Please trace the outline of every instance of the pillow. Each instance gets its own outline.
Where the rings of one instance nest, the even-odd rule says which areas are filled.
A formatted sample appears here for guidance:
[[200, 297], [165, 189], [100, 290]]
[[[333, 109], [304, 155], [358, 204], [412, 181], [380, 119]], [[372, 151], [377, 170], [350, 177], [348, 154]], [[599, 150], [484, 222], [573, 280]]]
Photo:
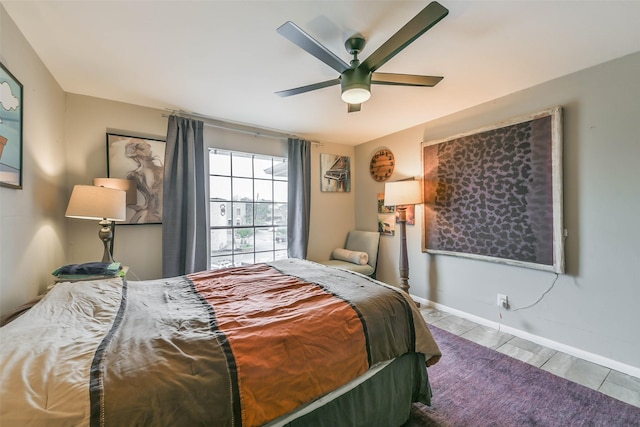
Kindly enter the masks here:
[[353, 251], [341, 248], [336, 248], [332, 253], [332, 258], [360, 265], [364, 265], [368, 263], [368, 253], [364, 252]]

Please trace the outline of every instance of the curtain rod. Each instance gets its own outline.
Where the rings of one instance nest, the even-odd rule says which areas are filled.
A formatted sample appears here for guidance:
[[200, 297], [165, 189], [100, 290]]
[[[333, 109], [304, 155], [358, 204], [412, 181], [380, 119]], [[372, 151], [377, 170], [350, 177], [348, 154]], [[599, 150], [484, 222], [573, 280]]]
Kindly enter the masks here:
[[[245, 133], [257, 136], [267, 137], [276, 139], [291, 138], [299, 138], [298, 136], [277, 130], [262, 128], [245, 124], [225, 121], [197, 113], [182, 111], [184, 110], [178, 110], [164, 109], [171, 113], [171, 114], [187, 118], [195, 118], [203, 121], [206, 125], [222, 129]], [[313, 144], [322, 145], [322, 143], [315, 141], [309, 141]], [[162, 117], [169, 117], [170, 114], [162, 114]]]

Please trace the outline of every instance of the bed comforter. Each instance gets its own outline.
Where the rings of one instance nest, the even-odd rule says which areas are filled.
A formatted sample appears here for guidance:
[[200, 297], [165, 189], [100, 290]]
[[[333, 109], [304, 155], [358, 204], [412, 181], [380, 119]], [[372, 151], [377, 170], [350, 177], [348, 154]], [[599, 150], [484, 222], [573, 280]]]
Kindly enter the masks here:
[[123, 283], [119, 279], [57, 284], [47, 296], [22, 317], [0, 329], [0, 424], [5, 425], [169, 425], [260, 426], [349, 382], [377, 364], [410, 352], [424, 353], [428, 364], [436, 363], [441, 354], [417, 308], [403, 292], [361, 275], [291, 258], [270, 263], [198, 273], [169, 279]]

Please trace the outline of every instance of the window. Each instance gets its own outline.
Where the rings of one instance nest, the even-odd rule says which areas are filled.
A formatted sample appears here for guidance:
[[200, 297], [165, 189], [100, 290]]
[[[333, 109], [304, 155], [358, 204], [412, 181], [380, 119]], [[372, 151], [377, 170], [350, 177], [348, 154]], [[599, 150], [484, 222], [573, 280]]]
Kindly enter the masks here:
[[271, 261], [287, 257], [287, 206], [288, 190], [286, 158], [274, 157], [215, 149], [211, 149], [209, 155], [209, 178], [211, 266], [212, 269]]

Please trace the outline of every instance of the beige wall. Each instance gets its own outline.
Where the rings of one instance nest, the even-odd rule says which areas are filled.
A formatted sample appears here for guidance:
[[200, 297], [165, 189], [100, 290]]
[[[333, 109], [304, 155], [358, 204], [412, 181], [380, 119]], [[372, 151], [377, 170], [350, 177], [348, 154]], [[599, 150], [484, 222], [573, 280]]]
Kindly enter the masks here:
[[[354, 155], [354, 147], [339, 144], [323, 143], [312, 147], [311, 174], [311, 187], [312, 191], [311, 206], [311, 222], [308, 254], [307, 258], [313, 261], [321, 261], [328, 260], [333, 249], [345, 246], [347, 232], [355, 228], [355, 204], [356, 185], [354, 175], [356, 169]], [[320, 153], [347, 156], [351, 158], [351, 169], [352, 179], [350, 192], [321, 192]]]
[[65, 101], [64, 93], [19, 31], [1, 4], [0, 7], [0, 60], [23, 85], [23, 190], [0, 187], [0, 314], [30, 299], [50, 284], [51, 272], [67, 260], [65, 233], [63, 217], [66, 206], [66, 177], [64, 145]]
[[[554, 287], [540, 303], [529, 309], [515, 312], [503, 312], [502, 325], [586, 352], [609, 364], [619, 362], [622, 370], [640, 375], [640, 342], [637, 338], [637, 327], [640, 323], [640, 282], [637, 267], [640, 263], [640, 225], [639, 169], [640, 141], [637, 124], [640, 112], [640, 52], [493, 101], [356, 147], [357, 186], [356, 207], [356, 227], [370, 227], [375, 219], [374, 200], [383, 187], [363, 173], [373, 152], [381, 146], [388, 146], [396, 156], [397, 168], [392, 180], [420, 174], [420, 142], [451, 136], [558, 105], [564, 108], [564, 204], [565, 226], [569, 233], [566, 243], [566, 274], [560, 276]], [[420, 298], [433, 301], [467, 314], [492, 322], [500, 322], [496, 302], [497, 293], [507, 294], [514, 309], [535, 302], [552, 283], [556, 275], [552, 273], [443, 255], [432, 256], [421, 252], [421, 225], [408, 228], [411, 292]], [[398, 284], [398, 241], [397, 237], [382, 237], [378, 277], [387, 283]], [[422, 207], [416, 211], [418, 225], [422, 219]]]

